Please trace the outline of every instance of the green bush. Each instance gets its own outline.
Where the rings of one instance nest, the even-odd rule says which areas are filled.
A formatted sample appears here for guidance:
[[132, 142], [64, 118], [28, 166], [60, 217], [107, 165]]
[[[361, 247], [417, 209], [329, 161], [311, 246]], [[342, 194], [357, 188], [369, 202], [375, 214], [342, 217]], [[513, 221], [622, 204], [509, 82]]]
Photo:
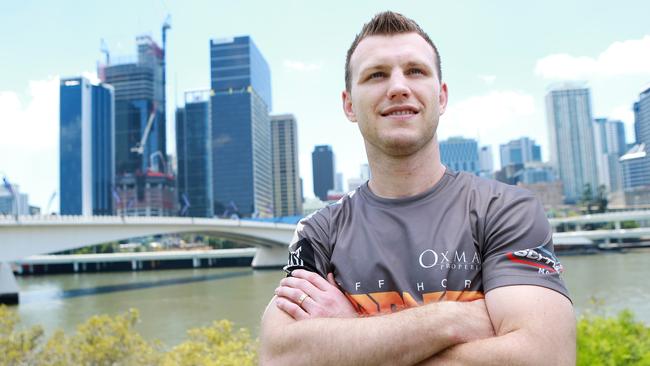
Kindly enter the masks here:
[[132, 309], [125, 313], [113, 317], [106, 315], [93, 316], [77, 327], [76, 332], [70, 336], [61, 331], [56, 332], [45, 342], [42, 328], [37, 326], [24, 330], [17, 329], [19, 318], [15, 311], [0, 305], [0, 366], [37, 365], [55, 366], [78, 365], [116, 366], [121, 365], [178, 365], [182, 366], [199, 365], [241, 365], [245, 366], [257, 364], [257, 342], [251, 339], [249, 332], [244, 329], [234, 330], [232, 323], [226, 320], [216, 321], [210, 326], [188, 330], [188, 340], [166, 352], [159, 341], [148, 342], [133, 328], [139, 319], [138, 311]]
[[641, 322], [636, 321], [632, 313], [628, 310], [624, 310], [615, 317], [607, 317], [587, 313], [579, 319], [577, 327], [577, 343], [578, 365], [588, 365], [592, 366], [607, 365], [650, 365], [650, 327]]
[[[209, 326], [189, 330], [187, 340], [169, 350], [157, 341], [147, 341], [133, 328], [139, 320], [138, 312], [134, 310], [115, 316], [100, 315], [92, 317], [77, 327], [76, 332], [69, 336], [58, 330], [45, 342], [42, 327], [36, 326], [26, 329], [18, 329], [19, 317], [12, 309], [0, 305], [0, 366], [29, 365], [63, 366], [68, 365], [160, 365], [166, 366], [215, 365], [257, 365], [257, 341], [252, 339], [248, 331], [244, 329], [235, 330], [232, 323], [226, 320], [216, 321]], [[578, 320], [577, 335], [578, 365], [645, 365], [650, 366], [650, 327], [636, 320], [630, 311], [624, 310], [615, 317], [608, 317], [587, 312]]]

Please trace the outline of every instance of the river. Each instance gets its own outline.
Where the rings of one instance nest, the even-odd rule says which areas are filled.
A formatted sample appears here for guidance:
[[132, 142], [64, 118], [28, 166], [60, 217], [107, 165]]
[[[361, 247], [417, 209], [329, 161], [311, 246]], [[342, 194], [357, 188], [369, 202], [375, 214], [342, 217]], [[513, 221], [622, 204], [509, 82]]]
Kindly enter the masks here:
[[[249, 328], [254, 335], [258, 335], [260, 318], [278, 282], [283, 276], [282, 271], [258, 271], [247, 268], [199, 269], [106, 273], [88, 273], [17, 277], [21, 291], [21, 304], [16, 307], [24, 325], [42, 324], [48, 334], [57, 328], [71, 333], [79, 323], [96, 314], [116, 314], [135, 307], [140, 311], [141, 321], [135, 328], [148, 339], [158, 339], [170, 347], [186, 339], [186, 331], [191, 328], [206, 325], [217, 319], [228, 319], [235, 322], [236, 326]], [[560, 257], [565, 269], [564, 278], [578, 312], [597, 309], [612, 315], [623, 308], [630, 308], [638, 318], [650, 324], [650, 249], [639, 249], [626, 252]], [[593, 299], [604, 301], [603, 305], [594, 305]]]

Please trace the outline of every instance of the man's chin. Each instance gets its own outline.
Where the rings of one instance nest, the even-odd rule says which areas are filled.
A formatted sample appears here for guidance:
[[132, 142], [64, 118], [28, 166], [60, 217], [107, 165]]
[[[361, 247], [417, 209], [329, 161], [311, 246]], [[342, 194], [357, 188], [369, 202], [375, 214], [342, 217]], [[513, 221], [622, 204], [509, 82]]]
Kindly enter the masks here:
[[397, 157], [406, 157], [414, 154], [421, 150], [427, 143], [421, 139], [409, 139], [401, 138], [387, 141], [384, 143], [381, 150], [386, 154], [390, 156]]

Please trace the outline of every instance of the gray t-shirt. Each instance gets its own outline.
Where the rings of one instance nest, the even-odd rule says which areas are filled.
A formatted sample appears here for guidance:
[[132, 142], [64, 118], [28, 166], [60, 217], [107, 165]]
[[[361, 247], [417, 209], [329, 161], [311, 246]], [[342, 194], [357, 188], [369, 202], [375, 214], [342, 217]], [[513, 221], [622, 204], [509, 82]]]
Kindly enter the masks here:
[[447, 170], [440, 181], [430, 190], [412, 197], [396, 199], [381, 198], [372, 193], [366, 183], [337, 202], [301, 220], [289, 248], [290, 252], [286, 272], [302, 267], [318, 273], [324, 277], [331, 271], [340, 287], [360, 313], [371, 315], [442, 300], [468, 301], [483, 298], [485, 293], [497, 287], [513, 285], [535, 285], [549, 288], [569, 297], [560, 275], [562, 266], [554, 254], [551, 229], [539, 200], [529, 191], [461, 172]]

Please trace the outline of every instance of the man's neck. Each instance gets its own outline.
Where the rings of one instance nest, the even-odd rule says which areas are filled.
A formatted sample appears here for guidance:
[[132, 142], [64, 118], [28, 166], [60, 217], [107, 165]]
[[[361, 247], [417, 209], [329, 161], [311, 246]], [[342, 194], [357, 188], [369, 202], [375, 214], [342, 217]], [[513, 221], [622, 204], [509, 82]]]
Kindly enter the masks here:
[[431, 143], [415, 154], [403, 157], [393, 157], [378, 153], [367, 153], [372, 176], [369, 182], [369, 189], [379, 197], [388, 198], [401, 198], [413, 196], [428, 190], [438, 183], [444, 174], [445, 168], [441, 163], [438, 143], [435, 137]]

